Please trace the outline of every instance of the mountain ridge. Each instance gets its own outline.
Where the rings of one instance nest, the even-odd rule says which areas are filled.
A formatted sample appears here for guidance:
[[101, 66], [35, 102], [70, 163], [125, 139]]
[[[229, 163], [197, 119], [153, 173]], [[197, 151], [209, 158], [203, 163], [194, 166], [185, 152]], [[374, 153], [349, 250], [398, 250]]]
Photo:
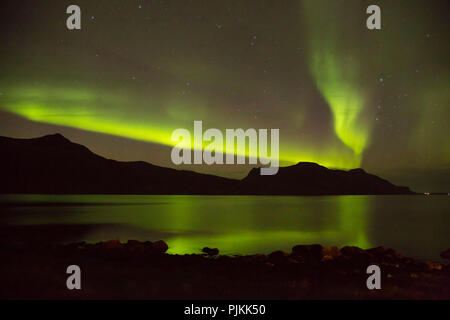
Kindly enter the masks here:
[[348, 170], [330, 169], [312, 162], [300, 162], [294, 165], [280, 168], [277, 174], [272, 176], [260, 176], [258, 167], [251, 169], [245, 178], [238, 180], [184, 170], [162, 167], [143, 161], [133, 161], [127, 162], [108, 159], [94, 153], [85, 146], [72, 142], [60, 133], [29, 139], [20, 139], [0, 136], [0, 174], [3, 178], [0, 187], [0, 193], [5, 193], [104, 194], [176, 194], [233, 195], [338, 195], [361, 194], [414, 194], [409, 188], [397, 186], [384, 179], [368, 173], [360, 168]]

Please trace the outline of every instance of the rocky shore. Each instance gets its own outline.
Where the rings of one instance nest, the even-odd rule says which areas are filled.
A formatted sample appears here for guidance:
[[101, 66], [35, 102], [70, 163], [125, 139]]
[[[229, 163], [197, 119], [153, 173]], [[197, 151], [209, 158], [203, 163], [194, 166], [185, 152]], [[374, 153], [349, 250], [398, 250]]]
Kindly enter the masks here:
[[[4, 246], [0, 248], [1, 299], [289, 299], [450, 299], [450, 265], [420, 261], [406, 257], [392, 249], [381, 247], [366, 250], [356, 247], [323, 247], [319, 245], [296, 245], [291, 252], [276, 251], [266, 255], [228, 256], [219, 254], [219, 249], [203, 248], [203, 254], [179, 255], [167, 254], [168, 246], [164, 241], [144, 242], [130, 240], [126, 243], [110, 241], [93, 244], [79, 243], [64, 245], [25, 247], [12, 247]], [[66, 270], [69, 265], [78, 265], [81, 270], [81, 290], [68, 290], [66, 286], [67, 275]], [[368, 265], [378, 265], [381, 270], [381, 290], [367, 290], [366, 281], [369, 276], [366, 272]], [[440, 255], [444, 258], [450, 258], [450, 249]]]

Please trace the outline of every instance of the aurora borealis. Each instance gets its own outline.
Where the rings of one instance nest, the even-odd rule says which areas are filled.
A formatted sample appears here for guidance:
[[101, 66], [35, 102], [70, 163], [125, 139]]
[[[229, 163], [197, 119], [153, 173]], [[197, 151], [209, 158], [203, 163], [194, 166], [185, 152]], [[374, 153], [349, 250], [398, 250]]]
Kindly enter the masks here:
[[[65, 27], [67, 1], [22, 3], [15, 1], [3, 1], [1, 7], [2, 30], [0, 92], [0, 135], [16, 137], [32, 137], [58, 132], [104, 156], [120, 160], [144, 160], [158, 165], [175, 167], [170, 161], [171, 133], [178, 128], [192, 129], [194, 120], [202, 120], [206, 128], [280, 128], [280, 160], [282, 165], [305, 161], [317, 162], [328, 167], [349, 169], [359, 167], [420, 191], [450, 191], [449, 93], [448, 1], [361, 1], [357, 0], [253, 1], [75, 1], [82, 11], [82, 30], [70, 31]], [[248, 171], [248, 166], [189, 166], [190, 170], [240, 177]], [[382, 13], [382, 30], [368, 30], [365, 25], [367, 7], [370, 3], [379, 5]]]
[[[357, 52], [342, 52], [342, 42], [363, 40], [351, 36], [334, 13], [338, 11], [340, 4], [336, 1], [321, 3], [330, 9], [326, 11], [315, 2], [309, 1], [304, 1], [304, 15], [310, 35], [308, 39], [309, 49], [309, 56], [308, 63], [314, 82], [331, 110], [333, 119], [333, 126], [337, 137], [348, 147], [352, 150], [355, 156], [360, 161], [361, 154], [367, 146], [371, 128], [370, 122], [360, 116], [368, 102], [365, 96], [365, 90], [359, 84], [361, 57], [357, 57]], [[345, 40], [338, 35], [346, 35]]]

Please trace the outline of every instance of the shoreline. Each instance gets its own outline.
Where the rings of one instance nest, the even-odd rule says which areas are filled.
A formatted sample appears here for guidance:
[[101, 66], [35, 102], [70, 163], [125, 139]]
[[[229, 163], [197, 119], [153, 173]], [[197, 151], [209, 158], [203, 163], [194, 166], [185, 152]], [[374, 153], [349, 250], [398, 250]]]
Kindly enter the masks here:
[[[323, 247], [319, 244], [294, 246], [291, 252], [276, 251], [267, 255], [261, 254], [231, 256], [221, 255], [218, 249], [203, 248], [203, 254], [167, 254], [168, 245], [162, 240], [156, 242], [131, 240], [125, 243], [114, 240], [92, 244], [82, 242], [65, 245], [60, 244], [14, 247], [3, 244], [0, 248], [0, 271], [3, 276], [3, 283], [0, 287], [0, 298], [5, 299], [153, 299], [157, 300], [212, 299], [450, 299], [450, 264], [427, 262], [403, 256], [395, 250], [381, 247], [364, 250], [357, 247]], [[67, 277], [66, 270], [69, 265], [78, 265], [81, 270], [81, 290], [68, 290], [66, 286]], [[368, 290], [366, 284], [367, 278], [371, 275], [366, 273], [368, 265], [378, 265], [381, 271], [381, 290]]]

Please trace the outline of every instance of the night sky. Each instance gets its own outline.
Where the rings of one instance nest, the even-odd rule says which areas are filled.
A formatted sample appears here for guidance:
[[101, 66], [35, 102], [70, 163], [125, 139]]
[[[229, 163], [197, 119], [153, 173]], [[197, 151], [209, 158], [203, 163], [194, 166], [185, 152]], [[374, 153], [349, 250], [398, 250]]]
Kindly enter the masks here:
[[[1, 30], [0, 61], [0, 135], [27, 138], [58, 132], [103, 156], [119, 160], [143, 160], [162, 166], [175, 167], [170, 160], [172, 131], [180, 127], [192, 129], [194, 120], [203, 120], [203, 128], [280, 128], [280, 160], [283, 166], [309, 160], [333, 168], [363, 168], [399, 184], [408, 185], [415, 191], [450, 191], [449, 92], [449, 1], [340, 1], [336, 0], [278, 1], [199, 1], [195, 0], [159, 1], [105, 0], [77, 1], [2, 1], [0, 5]], [[233, 177], [244, 177], [249, 166], [192, 166], [183, 168]], [[381, 7], [382, 30], [366, 29], [366, 7], [374, 3]], [[81, 30], [70, 31], [66, 27], [66, 7], [75, 3], [81, 7]]]

